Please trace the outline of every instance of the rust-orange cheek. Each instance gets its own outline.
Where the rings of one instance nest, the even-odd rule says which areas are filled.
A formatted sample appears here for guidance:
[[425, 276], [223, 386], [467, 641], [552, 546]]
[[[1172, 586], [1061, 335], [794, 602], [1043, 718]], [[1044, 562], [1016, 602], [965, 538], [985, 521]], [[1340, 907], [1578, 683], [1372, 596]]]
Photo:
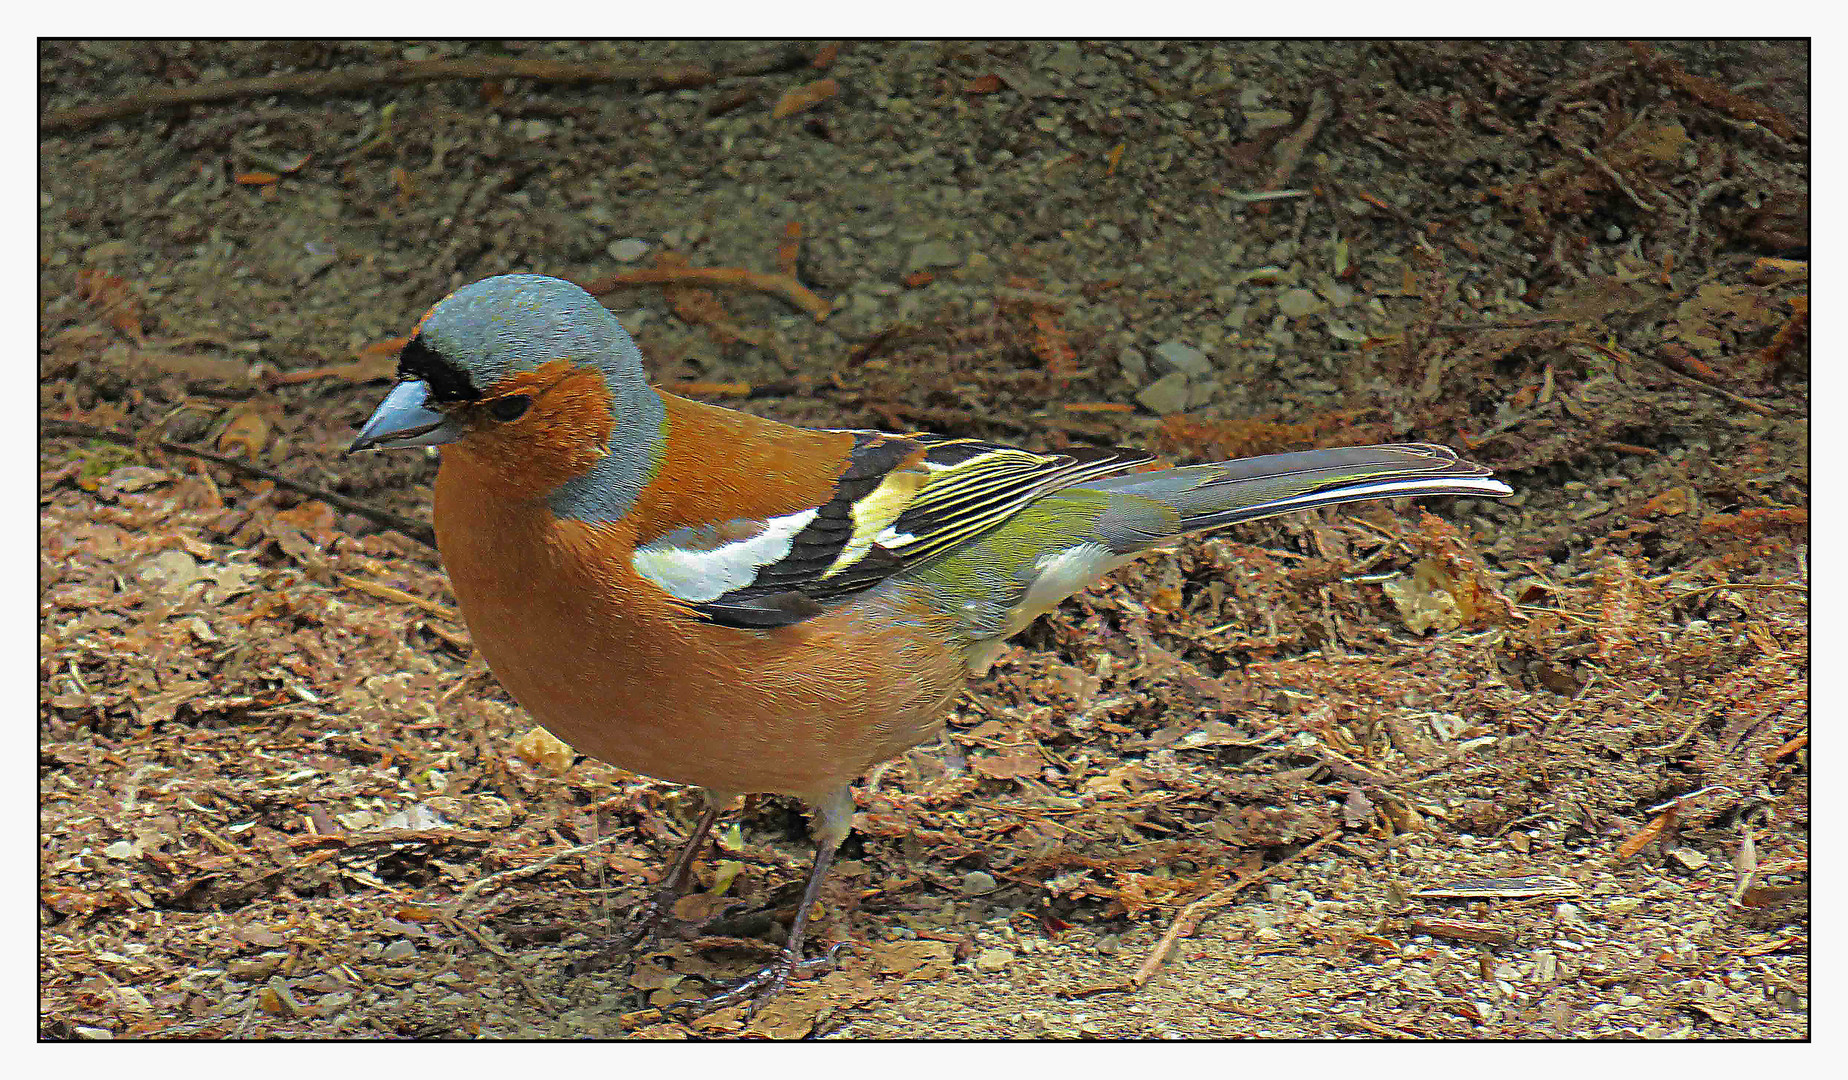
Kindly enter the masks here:
[[486, 400], [520, 393], [533, 399], [530, 408], [517, 420], [501, 424], [482, 416], [466, 438], [447, 451], [468, 457], [480, 472], [491, 474], [494, 483], [512, 494], [530, 497], [542, 496], [561, 484], [589, 472], [606, 452], [615, 422], [611, 412], [612, 399], [598, 370], [562, 359], [547, 362], [534, 370], [514, 374], [486, 391]]

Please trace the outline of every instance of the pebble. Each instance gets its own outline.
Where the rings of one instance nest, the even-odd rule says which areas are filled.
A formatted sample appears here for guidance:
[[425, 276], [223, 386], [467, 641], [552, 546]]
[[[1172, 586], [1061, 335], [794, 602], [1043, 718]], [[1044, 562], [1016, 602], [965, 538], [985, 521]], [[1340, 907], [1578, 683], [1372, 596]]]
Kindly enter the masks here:
[[961, 883], [961, 890], [964, 895], [975, 895], [982, 894], [995, 890], [998, 886], [997, 880], [989, 873], [975, 869], [965, 874]]
[[1155, 347], [1152, 366], [1165, 373], [1178, 372], [1188, 376], [1201, 377], [1211, 374], [1212, 366], [1206, 354], [1177, 340], [1169, 340]]
[[1186, 376], [1178, 371], [1163, 376], [1137, 392], [1136, 400], [1146, 408], [1159, 415], [1168, 415], [1185, 411], [1188, 401]]
[[382, 954], [382, 959], [386, 961], [395, 961], [411, 959], [418, 955], [418, 950], [415, 945], [408, 941], [399, 940], [386, 947]]
[[1140, 386], [1147, 382], [1150, 374], [1147, 360], [1140, 351], [1130, 346], [1124, 346], [1118, 356], [1118, 363], [1125, 376], [1133, 385]]
[[1644, 999], [1641, 996], [1633, 994], [1625, 994], [1620, 998], [1618, 1003], [1621, 1007], [1632, 1008], [1643, 1004]]
[[1692, 872], [1702, 870], [1709, 864], [1710, 860], [1708, 856], [1698, 850], [1686, 847], [1678, 847], [1669, 851], [1668, 856], [1684, 868]]
[[1100, 937], [1095, 946], [1097, 952], [1106, 955], [1113, 955], [1119, 952], [1121, 948], [1121, 938], [1113, 933]]
[[1006, 969], [1012, 962], [1015, 954], [1010, 950], [1002, 948], [990, 948], [982, 951], [975, 960], [975, 968], [985, 973], [997, 973]]
[[963, 263], [963, 258], [954, 245], [946, 241], [936, 240], [923, 242], [913, 247], [907, 260], [907, 269], [912, 272], [927, 269], [951, 268]]
[[636, 238], [625, 238], [611, 243], [606, 249], [611, 258], [619, 262], [629, 263], [639, 260], [651, 250], [651, 245], [646, 241]]
[[1309, 288], [1297, 287], [1286, 290], [1278, 297], [1277, 304], [1280, 312], [1288, 318], [1297, 318], [1316, 313], [1325, 309], [1325, 305]]
[[1070, 75], [1075, 73], [1082, 64], [1082, 56], [1076, 42], [1067, 42], [1060, 45], [1044, 63], [1044, 67], [1062, 74]]

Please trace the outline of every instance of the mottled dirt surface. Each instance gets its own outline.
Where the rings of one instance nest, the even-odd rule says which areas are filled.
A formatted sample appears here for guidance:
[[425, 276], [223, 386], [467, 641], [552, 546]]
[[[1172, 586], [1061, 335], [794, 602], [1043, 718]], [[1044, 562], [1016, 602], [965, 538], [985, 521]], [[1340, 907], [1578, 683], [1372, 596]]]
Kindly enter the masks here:
[[[1802, 1038], [1809, 1032], [1808, 52], [1802, 43], [1257, 43], [361, 45], [45, 43], [40, 70], [40, 1033], [43, 1038], [841, 1037]], [[860, 946], [742, 1026], [726, 1012], [683, 1026], [651, 1008], [753, 967], [782, 935], [811, 851], [797, 806], [762, 797], [699, 863], [688, 918], [743, 900], [759, 912], [700, 940], [671, 939], [614, 967], [582, 962], [643, 895], [700, 809], [694, 796], [580, 758], [534, 729], [478, 664], [421, 529], [434, 459], [340, 454], [389, 381], [393, 338], [457, 284], [513, 269], [595, 281], [651, 269], [669, 284], [602, 283], [660, 379], [685, 393], [798, 423], [944, 430], [1050, 447], [1124, 442], [1187, 461], [1369, 440], [1438, 440], [1500, 470], [1515, 499], [1370, 505], [1243, 526], [1134, 565], [1032, 626], [954, 709], [945, 744], [912, 751], [866, 785], [819, 932]], [[332, 93], [235, 93], [97, 122], [69, 111], [175, 87], [393, 65]], [[390, 82], [392, 70], [457, 59], [634, 66], [616, 82], [497, 77]], [[729, 282], [673, 280], [688, 268], [726, 268]]]

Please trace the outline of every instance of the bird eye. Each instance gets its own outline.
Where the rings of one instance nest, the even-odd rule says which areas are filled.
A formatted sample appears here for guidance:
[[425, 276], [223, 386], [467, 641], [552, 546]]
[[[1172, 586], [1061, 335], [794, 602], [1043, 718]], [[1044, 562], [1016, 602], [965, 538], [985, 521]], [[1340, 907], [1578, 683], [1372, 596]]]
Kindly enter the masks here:
[[503, 423], [518, 420], [527, 410], [532, 402], [530, 396], [517, 394], [496, 398], [488, 404], [488, 411], [495, 420]]

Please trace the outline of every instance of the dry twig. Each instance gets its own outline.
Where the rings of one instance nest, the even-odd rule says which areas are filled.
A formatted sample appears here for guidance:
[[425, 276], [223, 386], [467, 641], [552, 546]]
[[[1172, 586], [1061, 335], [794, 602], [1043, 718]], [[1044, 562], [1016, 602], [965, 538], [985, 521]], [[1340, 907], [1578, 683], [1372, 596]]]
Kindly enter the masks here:
[[1191, 935], [1206, 918], [1246, 888], [1268, 877], [1287, 866], [1300, 861], [1319, 851], [1338, 837], [1339, 830], [1331, 830], [1299, 851], [1262, 870], [1242, 876], [1230, 885], [1213, 891], [1189, 903], [1131, 976], [1114, 982], [1097, 984], [1072, 991], [1069, 996], [1080, 997], [1109, 992], [1132, 992], [1143, 987], [1164, 964], [1170, 951], [1181, 938]]
[[330, 490], [293, 479], [248, 460], [165, 440], [141, 440], [127, 433], [69, 421], [46, 420], [41, 423], [41, 436], [90, 438], [130, 447], [151, 446], [167, 452], [190, 456], [222, 465], [271, 482], [279, 486], [361, 516], [399, 532], [430, 547], [435, 547], [434, 531], [430, 526], [401, 516]]
[[804, 286], [791, 275], [766, 273], [740, 268], [712, 267], [657, 267], [639, 269], [578, 283], [586, 291], [598, 297], [618, 289], [654, 285], [706, 285], [738, 289], [749, 289], [778, 296], [812, 315], [817, 322], [824, 321], [833, 310], [833, 305]]
[[1643, 42], [1631, 41], [1626, 45], [1641, 64], [1660, 78], [1705, 104], [1718, 109], [1735, 119], [1759, 124], [1780, 138], [1788, 141], [1802, 135], [1791, 122], [1777, 111], [1736, 94], [1714, 81], [1690, 74], [1672, 60], [1660, 54]]
[[692, 65], [587, 64], [510, 57], [488, 57], [380, 64], [323, 72], [306, 72], [213, 81], [188, 86], [147, 88], [117, 100], [48, 113], [40, 121], [41, 132], [72, 129], [152, 111], [159, 108], [282, 94], [326, 96], [358, 92], [381, 86], [464, 79], [528, 78], [543, 82], [566, 83], [633, 82], [654, 88], [677, 89], [707, 85], [717, 77], [712, 70]]

